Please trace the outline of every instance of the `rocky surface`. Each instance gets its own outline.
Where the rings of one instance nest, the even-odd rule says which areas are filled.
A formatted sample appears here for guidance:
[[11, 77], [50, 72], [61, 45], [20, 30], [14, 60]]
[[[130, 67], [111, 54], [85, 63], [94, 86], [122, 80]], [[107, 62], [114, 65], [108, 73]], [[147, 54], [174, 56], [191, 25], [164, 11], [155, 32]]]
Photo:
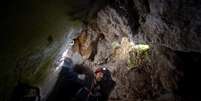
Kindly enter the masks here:
[[[7, 1], [1, 4], [2, 8], [1, 27], [2, 30], [0, 44], [1, 42], [0, 61], [0, 101], [7, 101], [11, 98], [11, 94], [14, 87], [20, 82], [27, 83], [33, 86], [38, 86], [42, 84], [47, 75], [53, 72], [49, 72], [57, 66], [57, 61], [60, 57], [66, 48], [69, 39], [68, 34], [71, 33], [76, 34], [77, 31], [79, 31], [79, 21], [74, 21], [70, 20], [69, 16], [67, 13], [69, 9], [66, 5], [68, 5], [62, 0], [55, 1], [43, 0], [44, 1], [38, 0], [28, 0], [30, 1], [22, 0], [10, 0], [12, 1]], [[41, 91], [41, 93], [46, 92], [48, 87], [46, 85], [45, 91]], [[46, 81], [50, 84], [53, 82]], [[52, 74], [51, 80], [54, 78]]]
[[147, 42], [154, 44], [159, 44], [163, 46], [168, 47], [174, 50], [186, 51], [190, 51], [201, 52], [201, 48], [199, 44], [201, 43], [200, 30], [199, 28], [201, 23], [200, 16], [201, 11], [197, 10], [201, 8], [200, 4], [201, 2], [194, 0], [189, 1], [185, 0], [161, 0], [163, 1], [157, 0], [142, 0], [145, 2], [140, 2], [140, 0], [134, 0], [135, 7], [138, 9], [139, 18], [138, 22], [140, 23], [140, 29], [139, 34], [143, 34], [146, 38], [143, 39]]
[[[85, 25], [85, 33], [80, 35], [86, 39], [89, 43], [95, 42], [94, 44], [88, 44], [78, 43], [90, 50], [90, 55], [86, 54], [88, 58], [85, 58], [84, 63], [89, 65], [93, 69], [97, 66], [103, 66], [108, 68], [113, 72], [113, 77], [118, 84], [112, 93], [109, 100], [113, 101], [179, 101], [200, 100], [199, 94], [193, 90], [188, 89], [194, 86], [190, 82], [196, 82], [193, 80], [189, 80], [198, 76], [199, 73], [194, 75], [193, 72], [199, 68], [193, 64], [201, 65], [197, 62], [200, 61], [201, 43], [200, 31], [199, 27], [201, 23], [200, 17], [201, 18], [199, 9], [201, 8], [199, 1], [191, 0], [192, 1], [182, 0], [114, 0], [110, 0], [109, 4], [98, 12], [96, 19], [91, 20], [88, 24]], [[146, 55], [138, 65], [130, 68], [128, 62], [131, 58], [131, 52], [128, 44], [134, 45], [141, 44], [147, 44], [151, 47]], [[139, 58], [135, 55], [131, 61]], [[84, 56], [82, 50], [77, 51]], [[195, 88], [199, 89], [199, 85], [195, 85]], [[186, 71], [187, 67], [191, 72]], [[194, 58], [194, 54], [198, 54]], [[191, 94], [188, 92], [195, 92]], [[186, 61], [188, 65], [185, 64]], [[186, 56], [182, 55], [186, 54]]]
[[[0, 88], [0, 100], [8, 100], [13, 87], [19, 79], [19, 77], [23, 77], [24, 81], [36, 84], [36, 82], [43, 83], [40, 79], [47, 77], [48, 81], [44, 81], [45, 83], [41, 86], [45, 94], [51, 89], [50, 83], [56, 76], [51, 74], [53, 72], [47, 72], [55, 69], [58, 65], [57, 60], [66, 54], [66, 44], [72, 44], [65, 41], [74, 40], [74, 45], [72, 50], [76, 63], [83, 63], [89, 66], [93, 70], [98, 66], [106, 67], [112, 71], [113, 78], [117, 84], [110, 97], [109, 101], [197, 101], [201, 100], [199, 92], [200, 90], [200, 84], [197, 78], [200, 77], [199, 69], [201, 58], [201, 37], [200, 33], [201, 19], [201, 2], [197, 0], [84, 0], [69, 0], [47, 1], [33, 0], [29, 1], [21, 0], [18, 2], [13, 1], [4, 4], [9, 7], [4, 7], [3, 15], [3, 35], [1, 55], [1, 59]], [[144, 51], [133, 48], [140, 44], [149, 45], [149, 49]], [[81, 33], [78, 29], [72, 30], [79, 25], [79, 21], [74, 20], [82, 20], [84, 24]], [[79, 38], [69, 37], [67, 33], [73, 33], [72, 36], [78, 36], [76, 34], [80, 34]]]

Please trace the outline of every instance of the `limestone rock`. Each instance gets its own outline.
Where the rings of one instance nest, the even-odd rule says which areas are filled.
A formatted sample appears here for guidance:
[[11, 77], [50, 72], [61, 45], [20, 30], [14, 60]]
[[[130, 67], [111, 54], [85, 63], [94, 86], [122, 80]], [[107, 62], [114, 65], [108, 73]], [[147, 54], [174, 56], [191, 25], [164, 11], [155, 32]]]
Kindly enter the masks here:
[[[201, 24], [201, 18], [200, 14], [201, 2], [196, 0], [121, 0], [110, 0], [108, 5], [98, 11], [95, 20], [89, 24], [86, 25], [86, 29], [90, 30], [87, 36], [91, 36], [89, 40], [96, 39], [96, 35], [100, 34], [104, 36], [101, 40], [97, 40], [94, 46], [91, 45], [89, 49], [94, 49], [97, 51], [93, 52], [94, 60], [88, 61], [92, 64], [104, 66], [112, 70], [113, 77], [117, 83], [117, 85], [110, 97], [110, 100], [133, 101], [184, 101], [201, 99], [200, 97], [195, 95], [198, 93], [189, 94], [188, 91], [194, 92], [194, 91], [187, 89], [193, 87], [187, 82], [197, 75], [190, 72], [198, 69], [193, 64], [200, 64], [196, 61], [200, 61], [199, 57], [201, 52], [201, 38], [200, 34], [201, 30], [199, 28]], [[129, 56], [129, 42], [134, 42], [134, 44], [147, 44], [152, 46], [149, 56], [150, 62], [144, 61], [136, 68], [129, 70], [128, 67], [127, 60]], [[121, 42], [123, 37], [127, 38], [127, 41]], [[194, 60], [192, 56], [199, 59]], [[191, 76], [189, 78], [183, 75]], [[194, 88], [199, 88], [199, 85]], [[192, 54], [198, 54], [195, 56]], [[92, 53], [90, 50], [89, 54]]]

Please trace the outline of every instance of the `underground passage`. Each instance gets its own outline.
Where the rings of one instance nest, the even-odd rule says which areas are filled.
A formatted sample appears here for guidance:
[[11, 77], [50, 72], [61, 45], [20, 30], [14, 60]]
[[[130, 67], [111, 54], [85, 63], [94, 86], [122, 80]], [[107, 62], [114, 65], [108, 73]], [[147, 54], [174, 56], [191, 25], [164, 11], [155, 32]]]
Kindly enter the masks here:
[[1, 28], [0, 75], [0, 101], [201, 101], [200, 77], [201, 57], [201, 1], [197, 0], [10, 0], [1, 3]]

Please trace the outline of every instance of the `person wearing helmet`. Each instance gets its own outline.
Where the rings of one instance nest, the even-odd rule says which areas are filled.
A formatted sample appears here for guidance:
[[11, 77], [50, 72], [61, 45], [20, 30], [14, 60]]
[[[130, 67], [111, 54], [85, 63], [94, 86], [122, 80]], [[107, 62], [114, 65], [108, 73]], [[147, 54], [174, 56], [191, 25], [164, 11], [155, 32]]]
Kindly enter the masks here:
[[102, 80], [104, 75], [104, 70], [106, 70], [106, 68], [97, 68], [95, 72], [95, 77], [97, 82], [98, 80], [98, 82]]
[[108, 97], [110, 92], [115, 84], [111, 77], [110, 71], [108, 69], [104, 68], [97, 68], [97, 69], [93, 75], [93, 71], [83, 65], [74, 65], [72, 60], [69, 58], [65, 58], [64, 63], [60, 72], [59, 75], [57, 82], [54, 89], [53, 90], [49, 95], [46, 101], [106, 101]]
[[94, 86], [92, 90], [92, 95], [90, 97], [91, 101], [107, 101], [107, 100], [109, 96], [109, 95], [115, 86], [117, 84], [112, 80], [111, 73], [107, 68], [103, 67], [98, 67], [95, 71], [95, 81]]
[[117, 84], [112, 80], [111, 73], [107, 68], [97, 67], [97, 68], [94, 73], [94, 78], [91, 83], [90, 81], [89, 87], [88, 85], [87, 87], [86, 85], [79, 90], [78, 91], [76, 94], [76, 98], [79, 99], [75, 101], [107, 101], [109, 96], [109, 95], [115, 86]]
[[75, 64], [73, 62], [70, 58], [65, 58], [64, 61], [63, 65], [61, 66], [61, 70], [59, 74], [58, 79], [53, 90], [52, 91], [49, 95], [46, 101], [93, 101], [88, 99], [91, 94], [91, 86], [93, 82], [92, 82], [94, 78], [94, 75], [92, 71], [90, 71], [90, 69], [83, 65]]

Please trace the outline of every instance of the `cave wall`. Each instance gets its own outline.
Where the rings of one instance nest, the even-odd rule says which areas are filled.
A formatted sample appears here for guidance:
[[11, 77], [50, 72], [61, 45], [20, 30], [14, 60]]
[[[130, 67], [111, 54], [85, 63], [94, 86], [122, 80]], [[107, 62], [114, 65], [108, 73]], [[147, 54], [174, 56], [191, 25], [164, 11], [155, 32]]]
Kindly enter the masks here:
[[[104, 66], [110, 69], [113, 73], [113, 77], [118, 84], [110, 96], [111, 100], [134, 101], [134, 100], [141, 101], [188, 101], [190, 100], [195, 101], [200, 100], [199, 93], [195, 92], [201, 88], [197, 84], [193, 87], [194, 78], [199, 77], [198, 70], [199, 66], [195, 66], [200, 60], [201, 44], [200, 29], [199, 30], [200, 22], [200, 1], [192, 0], [191, 1], [185, 0], [110, 0], [107, 6], [103, 8], [97, 13], [96, 18], [90, 21], [86, 25], [81, 36], [86, 38], [84, 42], [77, 41], [78, 45], [74, 49], [83, 56], [85, 60], [84, 63], [88, 65], [93, 69], [97, 66]], [[130, 70], [128, 68], [127, 58], [114, 58], [114, 54], [120, 54], [120, 57], [124, 57], [125, 49], [119, 52], [114, 48], [114, 43], [121, 48], [129, 49], [125, 43], [122, 47], [122, 40], [126, 37], [129, 42], [133, 42], [136, 44], [147, 44], [151, 46], [149, 55], [147, 56], [151, 61], [142, 63], [142, 65]]]
[[[200, 13], [199, 9], [201, 8], [200, 3], [200, 1], [193, 0], [189, 1], [185, 0], [166, 0], [162, 1], [158, 0], [144, 0], [145, 3], [146, 1], [148, 5], [142, 4], [144, 3], [137, 0], [134, 0], [136, 8], [138, 9], [139, 15], [139, 21], [141, 29], [140, 33], [145, 35], [145, 37], [147, 38], [143, 39], [150, 43], [156, 44], [160, 44], [162, 46], [168, 47], [174, 49], [172, 50], [189, 51], [200, 52], [200, 46], [201, 40], [200, 33], [200, 29], [199, 29], [201, 21], [200, 18]], [[145, 10], [141, 9], [143, 8], [147, 8]], [[142, 12], [146, 12], [142, 14], [141, 15]]]
[[[189, 1], [185, 0], [151, 0], [110, 0], [110, 5], [117, 10], [121, 16], [125, 16], [128, 20], [129, 21], [129, 25], [134, 33], [136, 38], [143, 38], [143, 40], [151, 44], [160, 44], [160, 45], [172, 48], [174, 50], [189, 51], [193, 51], [200, 52], [200, 39], [201, 39], [199, 34], [200, 32], [199, 28], [200, 24], [200, 11], [197, 9], [200, 9], [200, 1], [193, 0]], [[139, 36], [137, 35], [135, 34], [139, 34]]]
[[1, 36], [0, 65], [0, 101], [7, 101], [11, 96], [12, 91], [15, 85], [19, 82], [27, 83], [33, 86], [39, 86], [46, 77], [51, 69], [51, 67], [56, 67], [56, 62], [58, 58], [62, 53], [66, 47], [67, 43], [69, 39], [68, 35], [71, 33], [76, 34], [79, 30], [81, 25], [79, 20], [73, 19], [69, 12], [72, 12], [71, 5], [72, 1], [58, 0], [57, 1], [51, 0], [17, 0], [11, 0], [1, 4], [2, 9], [1, 24]]
[[[198, 68], [195, 64], [199, 65], [201, 48], [200, 25], [200, 14], [201, 2], [196, 0], [109, 0], [84, 0], [60, 0], [56, 1], [52, 0], [35, 0], [27, 1], [23, 0], [17, 1], [11, 1], [1, 4], [3, 8], [2, 24], [1, 25], [3, 34], [1, 38], [1, 53], [0, 94], [0, 100], [7, 100], [14, 86], [19, 78], [23, 81], [35, 84], [40, 83], [40, 79], [46, 74], [44, 71], [49, 70], [49, 67], [55, 67], [54, 62], [55, 58], [59, 57], [60, 52], [64, 47], [68, 33], [80, 25], [78, 19], [85, 23], [84, 24], [81, 36], [75, 39], [74, 51], [80, 53], [84, 60], [84, 64], [86, 64], [93, 68], [98, 65], [108, 67], [112, 72], [114, 78], [118, 85], [111, 94], [111, 98], [116, 100], [129, 101], [137, 100], [141, 101], [145, 100], [152, 101], [193, 100], [200, 99], [199, 94], [190, 89], [193, 85], [188, 82], [197, 82], [191, 79], [199, 76]], [[130, 48], [129, 42], [149, 44], [151, 48], [148, 56], [152, 61], [143, 64], [134, 69], [129, 70], [127, 61]], [[193, 89], [199, 90], [198, 84]]]

